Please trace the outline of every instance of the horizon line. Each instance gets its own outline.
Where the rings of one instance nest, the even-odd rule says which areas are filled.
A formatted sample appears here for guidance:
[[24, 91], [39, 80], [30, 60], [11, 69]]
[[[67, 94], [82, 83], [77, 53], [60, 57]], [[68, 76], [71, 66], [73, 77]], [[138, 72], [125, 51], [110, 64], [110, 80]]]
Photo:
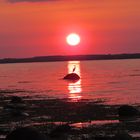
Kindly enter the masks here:
[[0, 58], [0, 60], [9, 59], [28, 59], [33, 58], [46, 57], [65, 57], [78, 56], [99, 56], [112, 55], [140, 55], [140, 51], [139, 53], [112, 53], [98, 54], [82, 54], [68, 55], [40, 55], [36, 56], [24, 57], [10, 57]]

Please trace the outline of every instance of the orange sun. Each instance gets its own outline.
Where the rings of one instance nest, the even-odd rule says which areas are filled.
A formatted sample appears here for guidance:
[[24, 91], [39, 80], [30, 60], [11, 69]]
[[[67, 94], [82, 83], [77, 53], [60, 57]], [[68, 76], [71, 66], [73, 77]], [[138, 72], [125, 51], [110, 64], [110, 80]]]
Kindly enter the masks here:
[[79, 44], [80, 42], [80, 36], [79, 35], [75, 33], [73, 33], [69, 34], [66, 38], [66, 41], [68, 45], [75, 46]]

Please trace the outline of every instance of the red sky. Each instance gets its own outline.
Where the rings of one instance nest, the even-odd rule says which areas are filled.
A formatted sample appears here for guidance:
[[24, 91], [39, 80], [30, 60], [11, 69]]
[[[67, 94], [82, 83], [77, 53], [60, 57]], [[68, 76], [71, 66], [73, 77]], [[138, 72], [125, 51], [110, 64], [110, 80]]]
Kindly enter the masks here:
[[[26, 0], [26, 2], [23, 0], [0, 0], [0, 58], [11, 57], [26, 57], [50, 55], [62, 55], [85, 54], [97, 54], [120, 53], [140, 53], [140, 0], [72, 0], [53, 0], [45, 1], [45, 0], [33, 2], [35, 0]], [[72, 32], [78, 33], [81, 37], [81, 43], [76, 47], [71, 47], [67, 45], [65, 39], [67, 35]]]

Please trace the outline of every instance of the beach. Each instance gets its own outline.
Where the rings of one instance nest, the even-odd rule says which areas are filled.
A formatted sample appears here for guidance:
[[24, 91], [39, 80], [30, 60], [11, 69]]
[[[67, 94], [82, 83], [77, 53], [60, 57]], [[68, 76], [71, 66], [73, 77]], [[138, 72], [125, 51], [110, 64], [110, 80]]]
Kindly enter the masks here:
[[[104, 100], [82, 100], [74, 102], [68, 99], [57, 99], [33, 100], [28, 97], [23, 97], [22, 99], [24, 102], [24, 110], [20, 103], [16, 104], [16, 109], [18, 110], [20, 104], [20, 110], [22, 110], [23, 114], [13, 114], [12, 110], [5, 108], [10, 102], [11, 98], [13, 97], [11, 92], [9, 97], [8, 91], [5, 91], [5, 95], [1, 93], [0, 101], [1, 99], [0, 106], [0, 135], [1, 139], [4, 139], [6, 135], [16, 128], [28, 126], [37, 128], [39, 132], [43, 133], [43, 134], [47, 135], [54, 129], [58, 126], [68, 124], [72, 129], [66, 133], [68, 139], [81, 139], [79, 140], [87, 139], [91, 139], [104, 138], [113, 139], [116, 134], [122, 132], [126, 132], [131, 135], [135, 140], [140, 139], [140, 134], [139, 136], [140, 128], [140, 119], [138, 115], [132, 118], [126, 119], [122, 119], [118, 114], [118, 108], [122, 105], [108, 105], [104, 104]], [[138, 109], [140, 109], [140, 106], [134, 106]], [[59, 139], [63, 139], [63, 135], [62, 137]]]

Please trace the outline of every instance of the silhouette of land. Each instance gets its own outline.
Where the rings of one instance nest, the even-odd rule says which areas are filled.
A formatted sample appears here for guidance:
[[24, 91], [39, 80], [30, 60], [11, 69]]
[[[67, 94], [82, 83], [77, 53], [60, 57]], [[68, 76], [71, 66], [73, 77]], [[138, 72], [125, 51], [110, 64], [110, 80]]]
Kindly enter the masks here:
[[54, 56], [40, 56], [28, 58], [8, 58], [0, 59], [0, 63], [24, 63], [39, 62], [48, 62], [63, 61], [81, 60], [108, 60], [123, 59], [140, 59], [140, 53], [136, 53], [134, 54], [107, 54], [101, 55], [103, 54], [93, 55], [76, 55], [60, 56], [62, 55]]

